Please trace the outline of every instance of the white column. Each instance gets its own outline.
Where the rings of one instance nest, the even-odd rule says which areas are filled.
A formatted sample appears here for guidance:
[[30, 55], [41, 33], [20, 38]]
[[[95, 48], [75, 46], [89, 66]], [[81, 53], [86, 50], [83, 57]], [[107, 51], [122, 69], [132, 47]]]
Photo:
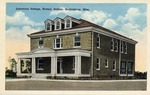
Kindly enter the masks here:
[[51, 57], [51, 73], [53, 77], [55, 74], [55, 57]]
[[21, 67], [20, 58], [18, 58], [17, 67], [17, 74], [21, 74]]
[[78, 56], [75, 56], [75, 73], [77, 76], [78, 72]]
[[55, 74], [57, 74], [57, 57], [55, 57]]
[[81, 73], [81, 57], [82, 56], [78, 55], [78, 75], [82, 74]]
[[35, 67], [36, 69], [35, 62], [35, 57], [33, 57], [32, 60], [32, 74], [35, 74]]

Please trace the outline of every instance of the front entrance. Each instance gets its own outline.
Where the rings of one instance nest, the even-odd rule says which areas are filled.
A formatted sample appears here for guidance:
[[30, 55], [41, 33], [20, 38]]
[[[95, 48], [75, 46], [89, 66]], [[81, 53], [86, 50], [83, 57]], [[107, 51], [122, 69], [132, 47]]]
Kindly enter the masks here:
[[58, 74], [62, 74], [63, 72], [62, 65], [63, 61], [62, 58], [58, 58], [57, 61], [57, 72]]

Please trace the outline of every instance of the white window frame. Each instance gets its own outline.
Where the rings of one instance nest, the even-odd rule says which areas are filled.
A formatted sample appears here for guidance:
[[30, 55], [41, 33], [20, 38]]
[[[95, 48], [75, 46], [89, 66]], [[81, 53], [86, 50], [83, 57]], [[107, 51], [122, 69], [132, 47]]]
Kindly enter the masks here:
[[[66, 19], [65, 22], [65, 29], [72, 28], [72, 23], [71, 19], [70, 19]], [[67, 21], [69, 20], [70, 22], [70, 24], [68, 28], [67, 25], [68, 24]]]
[[[52, 27], [51, 22], [46, 22], [45, 26], [46, 30], [46, 31], [51, 31], [51, 27], [52, 29], [51, 25]], [[46, 29], [48, 28], [48, 24], [50, 24], [49, 29], [50, 30]]]
[[[60, 30], [61, 28], [61, 20], [59, 19], [55, 21], [55, 30]], [[59, 22], [59, 29], [57, 29], [57, 22]]]
[[[41, 37], [38, 41], [38, 48], [43, 48], [44, 44], [44, 41]], [[43, 44], [41, 45], [40, 46], [40, 41], [43, 41]]]
[[[96, 61], [96, 70], [100, 70], [100, 58], [97, 58]], [[98, 64], [98, 69], [97, 67]], [[98, 59], [98, 63], [97, 61]]]
[[[109, 62], [107, 58], [105, 61], [105, 68], [109, 68], [108, 67]], [[107, 65], [106, 66], [106, 64], [107, 64]]]
[[126, 55], [127, 53], [127, 42], [125, 42], [125, 47], [124, 45], [125, 53]]
[[[44, 70], [44, 68], [45, 67], [41, 68], [39, 66], [40, 62], [38, 61], [43, 60], [44, 61], [44, 59], [38, 59], [37, 70]], [[42, 65], [43, 63], [43, 67], [44, 65], [44, 63], [43, 61]]]
[[111, 51], [114, 51], [114, 38], [112, 38], [111, 41]]
[[[113, 69], [113, 71], [116, 71], [116, 60], [113, 60], [113, 66], [112, 69]], [[114, 67], [114, 68], [113, 68]]]
[[[73, 39], [74, 39], [73, 47], [74, 46], [76, 48], [80, 48], [81, 46], [81, 40], [81, 36], [79, 36], [77, 33], [76, 36], [75, 35]], [[79, 37], [80, 37], [80, 40], [80, 41], [75, 41], [75, 37]], [[75, 46], [75, 43], [78, 42], [80, 43], [80, 46]]]
[[[97, 48], [101, 49], [99, 48], [101, 48], [100, 45], [101, 44], [100, 39], [100, 35], [98, 33], [96, 40], [96, 44]], [[97, 45], [98, 43], [98, 47]], [[98, 40], [97, 41], [97, 39], [98, 39]]]
[[[62, 49], [63, 48], [62, 45], [63, 45], [62, 38], [60, 38], [57, 34], [57, 36], [54, 40], [53, 48], [56, 49]], [[57, 47], [57, 45], [56, 40], [59, 39], [60, 39], [60, 43], [59, 41], [60, 47]]]
[[118, 52], [118, 40], [116, 40], [115, 43], [115, 52]]

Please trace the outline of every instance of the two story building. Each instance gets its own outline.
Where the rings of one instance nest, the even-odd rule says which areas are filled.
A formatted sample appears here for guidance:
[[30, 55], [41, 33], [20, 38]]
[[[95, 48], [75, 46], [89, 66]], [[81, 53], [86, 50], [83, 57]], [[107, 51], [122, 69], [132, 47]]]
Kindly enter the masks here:
[[[45, 29], [28, 35], [30, 38], [30, 42], [31, 52], [25, 52], [17, 53], [18, 60], [17, 69], [17, 76], [25, 75], [29, 75], [33, 77], [41, 77], [41, 78], [49, 76], [56, 77], [77, 77], [75, 78], [84, 77], [92, 77], [115, 76], [134, 76], [135, 66], [135, 46], [137, 42], [132, 39], [128, 38], [115, 32], [98, 25], [92, 23], [83, 19], [77, 19], [67, 15], [64, 19], [58, 17], [53, 20], [48, 19], [44, 22], [45, 24]], [[22, 69], [25, 65], [26, 69]]]

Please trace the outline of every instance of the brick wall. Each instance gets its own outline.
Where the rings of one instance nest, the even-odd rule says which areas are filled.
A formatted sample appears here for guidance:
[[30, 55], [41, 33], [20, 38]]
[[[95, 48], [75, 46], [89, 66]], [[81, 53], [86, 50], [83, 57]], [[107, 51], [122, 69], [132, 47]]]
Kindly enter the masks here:
[[[91, 32], [81, 32], [83, 33], [78, 33], [81, 38], [81, 49], [91, 50]], [[73, 45], [74, 45], [73, 41], [74, 43], [74, 36], [77, 34], [73, 33], [71, 34], [59, 35], [59, 38], [60, 36], [63, 40], [63, 49], [69, 49], [74, 48]], [[54, 36], [43, 37], [42, 39], [44, 40], [44, 47], [50, 48], [53, 49], [54, 38], [58, 35], [54, 35]], [[31, 50], [38, 48], [38, 42], [39, 38], [31, 38], [31, 44], [30, 42], [31, 48]]]

